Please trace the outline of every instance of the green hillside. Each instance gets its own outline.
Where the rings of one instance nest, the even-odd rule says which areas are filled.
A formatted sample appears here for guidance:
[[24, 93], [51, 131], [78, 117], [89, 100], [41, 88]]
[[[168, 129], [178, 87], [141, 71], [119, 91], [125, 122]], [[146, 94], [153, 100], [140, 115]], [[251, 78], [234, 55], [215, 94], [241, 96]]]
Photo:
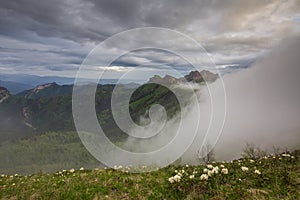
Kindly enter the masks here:
[[102, 166], [99, 162], [92, 157], [82, 144], [78, 135], [76, 132], [49, 132], [43, 134], [29, 137], [26, 139], [20, 139], [13, 141], [8, 141], [0, 144], [0, 157], [2, 161], [0, 163], [0, 173], [21, 173], [25, 174], [34, 173], [41, 171], [46, 172], [52, 172], [66, 168], [80, 168], [78, 167], [92, 168]]
[[[72, 103], [71, 86], [59, 86], [55, 84], [40, 91], [37, 95], [27, 91], [17, 96], [12, 96], [0, 105], [0, 138], [4, 141], [8, 139], [7, 135], [11, 135], [10, 139], [21, 137], [26, 137], [29, 135], [43, 133], [49, 131], [75, 131], [72, 113]], [[161, 104], [166, 108], [169, 119], [181, 110], [174, 94], [168, 89], [163, 86], [155, 84], [145, 84], [137, 89], [132, 96], [129, 107], [129, 111], [134, 121], [138, 123], [141, 116], [148, 117], [147, 110], [154, 104]], [[97, 89], [95, 103], [96, 110], [99, 122], [110, 138], [114, 140], [123, 138], [126, 136], [116, 125], [111, 112], [111, 96], [115, 85], [99, 85]], [[121, 92], [128, 93], [129, 88], [125, 86], [121, 87]]]

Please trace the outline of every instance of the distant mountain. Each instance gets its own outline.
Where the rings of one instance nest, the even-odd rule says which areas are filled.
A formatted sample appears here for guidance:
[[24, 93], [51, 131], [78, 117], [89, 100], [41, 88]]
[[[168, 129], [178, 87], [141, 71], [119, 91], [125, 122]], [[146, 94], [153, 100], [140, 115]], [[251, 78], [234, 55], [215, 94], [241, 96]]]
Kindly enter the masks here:
[[[48, 76], [38, 76], [34, 75], [18, 74], [0, 74], [0, 80], [5, 81], [15, 82], [27, 85], [31, 85], [31, 87], [25, 89], [33, 88], [34, 86], [39, 85], [55, 82], [60, 85], [67, 85], [74, 84], [75, 78], [68, 77]], [[118, 79], [100, 79], [98, 84], [116, 84], [118, 81]], [[80, 82], [85, 83], [96, 82], [94, 81], [96, 80], [92, 79], [91, 79], [82, 78], [77, 80]], [[121, 83], [127, 83], [134, 82], [131, 80], [123, 80], [125, 81]]]
[[4, 81], [0, 80], [0, 86], [7, 88], [12, 94], [16, 94], [20, 92], [34, 87], [34, 86], [22, 83], [15, 82], [9, 81]]
[[54, 82], [55, 83], [51, 83], [40, 85], [32, 89], [21, 92], [16, 95], [17, 96], [23, 97], [27, 99], [36, 99], [42, 97], [50, 98], [53, 97], [67, 95], [71, 95], [72, 93], [73, 85], [63, 85], [61, 86]]
[[183, 83], [183, 80], [182, 79], [178, 79], [169, 75], [164, 76], [163, 78], [158, 75], [153, 76], [155, 77], [150, 78], [148, 82], [151, 83], [164, 84], [168, 85], [172, 84]]

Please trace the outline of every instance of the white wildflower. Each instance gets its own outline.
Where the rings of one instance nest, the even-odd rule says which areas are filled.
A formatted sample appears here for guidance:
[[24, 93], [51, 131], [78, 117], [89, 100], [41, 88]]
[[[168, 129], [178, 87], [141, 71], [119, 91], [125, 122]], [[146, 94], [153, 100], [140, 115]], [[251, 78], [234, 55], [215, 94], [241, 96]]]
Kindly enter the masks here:
[[224, 168], [220, 171], [224, 174], [228, 174], [228, 169], [226, 168]]
[[241, 167], [242, 171], [248, 171], [249, 170], [248, 167], [245, 167], [243, 166]]
[[206, 169], [205, 167], [203, 170], [204, 173], [207, 173], [208, 171], [207, 167]]
[[85, 169], [82, 167], [78, 170], [83, 171]]
[[74, 173], [75, 171], [75, 169], [70, 169], [70, 171], [69, 169], [70, 173]]
[[258, 170], [256, 170], [253, 172], [259, 175], [262, 173]]
[[212, 169], [213, 167], [213, 165], [209, 164], [207, 166], [208, 169]]
[[254, 163], [255, 161], [251, 159], [250, 160], [249, 159], [250, 163]]
[[218, 171], [219, 169], [219, 167], [217, 166], [213, 168], [213, 170]]
[[217, 166], [212, 169], [213, 173], [218, 174], [219, 170], [219, 168]]
[[177, 175], [176, 174], [173, 178], [175, 182], [180, 182], [181, 176]]
[[189, 166], [190, 165], [186, 165], [187, 169]]
[[290, 157], [293, 159], [296, 157], [292, 156]]
[[171, 177], [167, 180], [171, 183], [175, 182], [174, 181], [174, 177]]
[[208, 180], [208, 175], [207, 174], [203, 174], [200, 176], [200, 180]]
[[226, 167], [222, 164], [219, 166], [222, 168]]
[[190, 175], [189, 178], [192, 179], [196, 176], [193, 175]]
[[209, 175], [207, 176], [211, 176], [215, 173], [214, 172], [213, 170], [208, 170], [207, 174]]
[[285, 153], [281, 155], [284, 157], [290, 157], [292, 155], [288, 154]]

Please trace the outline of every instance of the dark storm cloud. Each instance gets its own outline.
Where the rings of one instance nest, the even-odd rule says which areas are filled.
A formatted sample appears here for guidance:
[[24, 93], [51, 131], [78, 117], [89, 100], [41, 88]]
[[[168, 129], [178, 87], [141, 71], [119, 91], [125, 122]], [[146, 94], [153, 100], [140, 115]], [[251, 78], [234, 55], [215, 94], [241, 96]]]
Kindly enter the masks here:
[[[12, 71], [19, 68], [20, 63], [31, 68], [34, 66], [46, 68], [53, 71], [63, 71], [65, 64], [79, 65], [88, 53], [99, 43], [115, 33], [138, 27], [155, 26], [170, 28], [186, 33], [202, 43], [218, 64], [226, 63], [231, 64], [251, 62], [278, 43], [288, 34], [299, 35], [299, 23], [297, 19], [300, 7], [299, 1], [295, 0], [276, 1], [270, 0], [263, 1], [259, 0], [250, 1], [242, 0], [211, 1], [207, 0], [200, 1], [196, 0], [183, 1], [179, 0], [155, 0], [151, 1], [141, 0], [71, 0], [64, 1], [56, 0], [47, 1], [28, 0], [0, 0], [0, 33], [1, 69], [6, 67]], [[124, 60], [120, 60], [118, 64], [125, 66], [134, 66], [145, 62], [139, 56], [131, 55]], [[158, 59], [150, 55], [143, 57], [147, 60], [158, 60], [167, 61], [171, 59], [162, 54], [154, 54]], [[175, 67], [183, 63], [171, 62]], [[62, 70], [58, 70], [58, 67], [45, 67], [47, 66], [62, 66]], [[184, 47], [184, 43], [177, 45]], [[191, 48], [190, 53], [194, 53]], [[67, 72], [70, 69], [66, 67]]]
[[[90, 0], [86, 1], [78, 0], [61, 1], [57, 0], [47, 1], [27, 0], [15, 0], [7, 1], [1, 0], [0, 22], [1, 26], [0, 34], [11, 36], [22, 37], [28, 35], [27, 31], [36, 33], [42, 36], [52, 37], [60, 37], [74, 40], [78, 42], [83, 40], [100, 41], [117, 32], [131, 28], [145, 26], [159, 26], [180, 29], [186, 32], [185, 28], [192, 27], [193, 25], [201, 27], [204, 25], [213, 32], [217, 32], [221, 29], [231, 29], [254, 28], [245, 26], [251, 21], [251, 16], [255, 16], [259, 17], [261, 12], [264, 17], [260, 20], [265, 20], [280, 8], [277, 7], [287, 4], [287, 2], [293, 2], [290, 7], [299, 7], [297, 1], [284, 1], [276, 3], [276, 1], [240, 1], [236, 0], [222, 1], [198, 1], [194, 0], [190, 1], [173, 0], [163, 1], [156, 0], [152, 1], [130, 0]], [[200, 24], [193, 24], [198, 21]]]
[[[85, 28], [86, 25], [76, 24], [76, 19], [84, 15], [84, 8], [81, 12], [76, 13], [76, 8], [71, 7], [72, 1], [69, 5], [60, 1], [38, 1], [34, 0], [26, 1], [5, 1], [1, 2], [0, 23], [2, 28], [0, 33], [7, 36], [21, 38], [21, 39], [30, 40], [33, 34], [46, 37], [57, 37], [70, 39], [78, 41], [87, 39], [88, 40], [104, 39], [107, 35], [103, 29], [103, 32], [93, 30], [89, 28]], [[86, 18], [84, 21], [88, 21]], [[75, 11], [73, 14], [72, 10]]]

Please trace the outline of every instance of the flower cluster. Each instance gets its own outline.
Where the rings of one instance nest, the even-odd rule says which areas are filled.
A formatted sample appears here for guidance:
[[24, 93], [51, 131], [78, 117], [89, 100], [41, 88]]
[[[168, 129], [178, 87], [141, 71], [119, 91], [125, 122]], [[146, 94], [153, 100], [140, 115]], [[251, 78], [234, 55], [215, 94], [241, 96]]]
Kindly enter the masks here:
[[[175, 170], [175, 174], [176, 172], [177, 174], [169, 178], [168, 180], [170, 183], [179, 182], [180, 182], [180, 181], [182, 178], [183, 174], [185, 174], [185, 170], [183, 169], [181, 170]], [[194, 177], [194, 173], [193, 176], [191, 174], [190, 179], [191, 177], [192, 176], [193, 179]]]
[[[185, 171], [184, 169], [180, 170], [177, 170], [173, 171], [177, 174], [167, 179], [171, 183], [180, 182], [183, 180], [190, 179], [194, 179], [198, 178], [203, 181], [206, 181], [215, 174], [217, 174], [221, 173], [225, 175], [229, 173], [229, 170], [222, 164], [219, 166], [213, 166], [212, 164], [208, 164], [203, 170], [203, 173], [197, 177], [198, 171], [194, 169], [192, 172], [193, 173], [188, 173], [189, 170]], [[188, 167], [187, 165], [186, 167]]]

